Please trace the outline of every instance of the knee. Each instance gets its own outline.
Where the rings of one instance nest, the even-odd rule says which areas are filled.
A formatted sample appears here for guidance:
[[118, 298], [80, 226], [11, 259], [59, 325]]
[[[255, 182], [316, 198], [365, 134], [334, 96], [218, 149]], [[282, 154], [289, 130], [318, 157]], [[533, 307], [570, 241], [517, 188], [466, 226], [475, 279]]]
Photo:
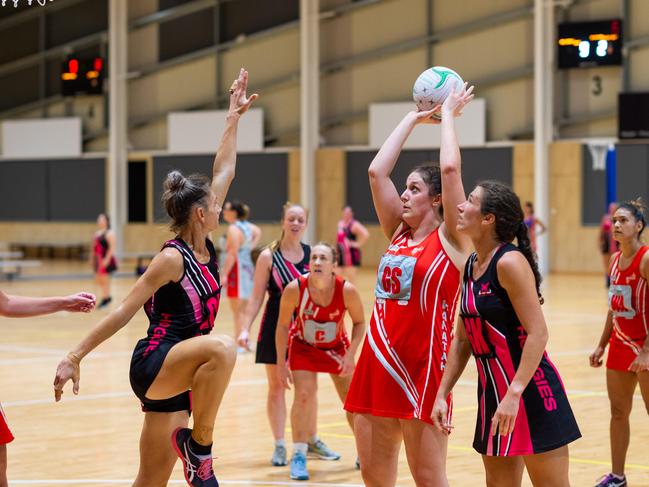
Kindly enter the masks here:
[[304, 406], [311, 403], [315, 397], [315, 391], [310, 388], [304, 388], [306, 389], [296, 390], [295, 393], [294, 404], [301, 405], [299, 406]]
[[617, 420], [628, 419], [630, 415], [632, 407], [632, 403], [611, 402], [610, 411], [611, 409], [611, 418]]
[[235, 341], [228, 336], [221, 335], [221, 336], [208, 337], [208, 350], [209, 360], [218, 363], [220, 367], [224, 366], [229, 369], [233, 368], [237, 357]]
[[277, 381], [273, 381], [268, 383], [268, 396], [270, 400], [275, 401], [284, 401], [285, 395], [285, 390], [283, 386]]

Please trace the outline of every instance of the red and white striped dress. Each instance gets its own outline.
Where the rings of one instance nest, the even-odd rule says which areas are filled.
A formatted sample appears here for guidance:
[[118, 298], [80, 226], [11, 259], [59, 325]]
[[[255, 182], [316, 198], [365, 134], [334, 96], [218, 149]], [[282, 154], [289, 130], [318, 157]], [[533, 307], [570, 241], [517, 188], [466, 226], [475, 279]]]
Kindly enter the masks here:
[[[376, 298], [368, 331], [345, 403], [347, 411], [394, 418], [419, 419], [432, 424], [431, 412], [441, 378], [446, 365], [447, 352], [452, 340], [461, 273], [444, 249], [438, 228], [417, 245], [409, 245], [411, 230], [407, 228], [394, 237], [380, 264], [375, 292]], [[451, 400], [449, 395], [449, 412]]]
[[649, 246], [644, 246], [639, 249], [630, 265], [622, 271], [619, 267], [621, 252], [617, 252], [614, 256], [610, 271], [610, 277], [611, 283], [608, 294], [609, 306], [613, 319], [613, 329], [609, 343], [609, 348], [606, 365], [610, 369], [626, 371], [638, 355], [649, 333], [649, 294], [647, 290], [647, 281], [640, 275], [640, 265], [642, 258], [649, 249]]

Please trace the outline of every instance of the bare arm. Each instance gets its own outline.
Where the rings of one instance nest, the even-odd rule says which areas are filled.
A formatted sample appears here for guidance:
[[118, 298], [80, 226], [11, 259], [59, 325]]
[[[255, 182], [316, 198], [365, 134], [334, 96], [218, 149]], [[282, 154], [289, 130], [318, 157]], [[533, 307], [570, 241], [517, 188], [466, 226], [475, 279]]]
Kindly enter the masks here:
[[603, 330], [599, 341], [597, 346], [595, 350], [589, 357], [589, 362], [591, 367], [600, 367], [603, 362], [602, 358], [607, 346], [610, 339], [613, 328], [613, 319], [611, 311], [609, 310], [605, 321], [605, 325]]
[[252, 235], [251, 242], [251, 248], [256, 248], [261, 238], [262, 232], [260, 228], [257, 225], [251, 224], [250, 225]]
[[183, 260], [178, 251], [171, 249], [165, 249], [153, 259], [146, 271], [138, 280], [133, 288], [123, 302], [113, 311], [96, 325], [67, 356], [59, 363], [54, 381], [56, 402], [60, 400], [66, 382], [72, 378], [74, 384], [73, 391], [76, 395], [79, 389], [80, 361], [97, 346], [109, 338], [126, 325], [137, 311], [158, 288], [171, 281], [176, 281], [182, 277], [183, 271]]
[[107, 267], [111, 260], [114, 255], [116, 241], [114, 232], [109, 230], [106, 234], [107, 247], [106, 254], [104, 257], [104, 267]]
[[226, 243], [226, 255], [223, 266], [222, 273], [223, 280], [226, 280], [236, 261], [238, 256], [238, 252], [241, 246], [241, 232], [233, 225], [229, 225], [227, 232]]
[[544, 223], [540, 220], [536, 218], [534, 220], [536, 227], [537, 225], [540, 229], [540, 231], [538, 233], [539, 235], [544, 233], [548, 230], [547, 229]]
[[460, 116], [464, 108], [473, 98], [473, 85], [467, 91], [466, 82], [459, 94], [454, 92], [449, 95], [442, 106], [440, 158], [440, 165], [442, 189], [442, 200], [444, 211], [444, 223], [442, 229], [447, 237], [460, 251], [464, 251], [471, 246], [469, 237], [457, 231], [456, 227], [458, 218], [457, 206], [466, 200], [461, 174], [461, 155], [455, 129], [455, 117]]
[[359, 292], [353, 284], [349, 282], [345, 282], [343, 290], [343, 295], [345, 306], [349, 314], [353, 324], [350, 345], [347, 354], [354, 358], [360, 345], [362, 342], [365, 335], [366, 328], [363, 307]]
[[362, 247], [367, 241], [369, 237], [369, 233], [365, 226], [356, 220], [351, 227], [351, 232], [355, 235], [356, 241], [351, 243], [357, 248]]
[[548, 339], [548, 332], [537, 294], [534, 276], [532, 270], [524, 256], [518, 252], [508, 252], [497, 262], [497, 273], [501, 286], [505, 289], [519, 320], [527, 335], [523, 348], [520, 362], [505, 396], [499, 405], [492, 420], [492, 435], [499, 428], [499, 435], [508, 435], [513, 430], [521, 396], [538, 367], [542, 358]]
[[450, 393], [462, 374], [471, 355], [471, 347], [467, 337], [464, 323], [462, 318], [458, 317], [454, 338], [449, 349], [446, 365], [436, 397], [432, 415], [433, 422], [438, 429], [446, 434], [450, 433], [452, 427], [448, 419], [448, 406], [446, 400]]
[[259, 312], [264, 299], [272, 265], [272, 255], [270, 249], [267, 248], [262, 251], [257, 260], [255, 270], [253, 281], [253, 290], [241, 318], [241, 324], [242, 328], [238, 340], [239, 345], [243, 347], [248, 347], [249, 333], [254, 320]]
[[[629, 371], [637, 373], [640, 372], [649, 371], [649, 336], [648, 334], [639, 353], [630, 366]], [[640, 265], [640, 273], [642, 278], [647, 282], [649, 282], [649, 252], [646, 252], [643, 256]], [[649, 310], [643, 310], [644, 313], [649, 313]], [[644, 316], [646, 320], [648, 317]]]
[[409, 112], [397, 126], [383, 144], [370, 165], [368, 172], [373, 202], [382, 230], [390, 240], [402, 222], [403, 205], [399, 194], [390, 176], [395, 166], [404, 144], [417, 123], [430, 121], [432, 114], [440, 107], [436, 107], [429, 111], [421, 112]]
[[298, 280], [294, 280], [284, 289], [281, 300], [275, 338], [276, 343], [277, 361], [277, 371], [280, 382], [287, 389], [289, 389], [289, 383], [292, 383], [286, 359], [288, 343], [289, 328], [291, 324], [294, 311], [298, 304], [299, 294]]
[[212, 189], [216, 196], [216, 203], [220, 210], [225, 200], [230, 185], [235, 175], [237, 131], [240, 117], [247, 111], [258, 95], [254, 94], [247, 98], [248, 73], [245, 69], [241, 68], [238, 78], [233, 83], [231, 90], [229, 111], [226, 117], [226, 124], [213, 164]]
[[8, 317], [29, 317], [53, 313], [59, 311], [74, 311], [89, 312], [94, 308], [96, 300], [95, 296], [90, 293], [83, 292], [68, 296], [50, 297], [30, 297], [10, 295], [0, 291], [0, 315]]

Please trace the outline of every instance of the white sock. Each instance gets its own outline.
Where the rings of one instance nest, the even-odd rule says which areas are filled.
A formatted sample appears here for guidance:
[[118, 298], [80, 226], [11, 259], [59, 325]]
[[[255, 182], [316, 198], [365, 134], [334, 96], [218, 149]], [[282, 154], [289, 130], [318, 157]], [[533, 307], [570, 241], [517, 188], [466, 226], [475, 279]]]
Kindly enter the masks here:
[[307, 450], [307, 443], [293, 443], [293, 449], [294, 453], [301, 453], [306, 456]]
[[624, 473], [623, 475], [620, 475], [613, 473], [612, 474], [615, 478], [619, 480], [623, 480], [625, 477]]
[[278, 438], [275, 442], [275, 446], [278, 447], [284, 447], [286, 446], [285, 439], [283, 438], [279, 439]]
[[310, 437], [309, 442], [311, 444], [315, 444], [319, 439], [318, 435], [317, 434]]

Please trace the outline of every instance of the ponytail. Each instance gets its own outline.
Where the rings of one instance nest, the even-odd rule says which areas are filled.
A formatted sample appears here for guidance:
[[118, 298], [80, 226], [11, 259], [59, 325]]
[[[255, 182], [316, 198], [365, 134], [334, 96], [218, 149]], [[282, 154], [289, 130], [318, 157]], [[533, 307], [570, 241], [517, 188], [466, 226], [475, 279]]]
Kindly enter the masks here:
[[519, 251], [522, 253], [528, 262], [533, 272], [535, 279], [535, 283], [538, 297], [541, 304], [544, 304], [544, 299], [540, 291], [540, 286], [542, 279], [538, 266], [536, 256], [532, 249], [529, 237], [529, 231], [527, 225], [521, 221], [515, 234]]

